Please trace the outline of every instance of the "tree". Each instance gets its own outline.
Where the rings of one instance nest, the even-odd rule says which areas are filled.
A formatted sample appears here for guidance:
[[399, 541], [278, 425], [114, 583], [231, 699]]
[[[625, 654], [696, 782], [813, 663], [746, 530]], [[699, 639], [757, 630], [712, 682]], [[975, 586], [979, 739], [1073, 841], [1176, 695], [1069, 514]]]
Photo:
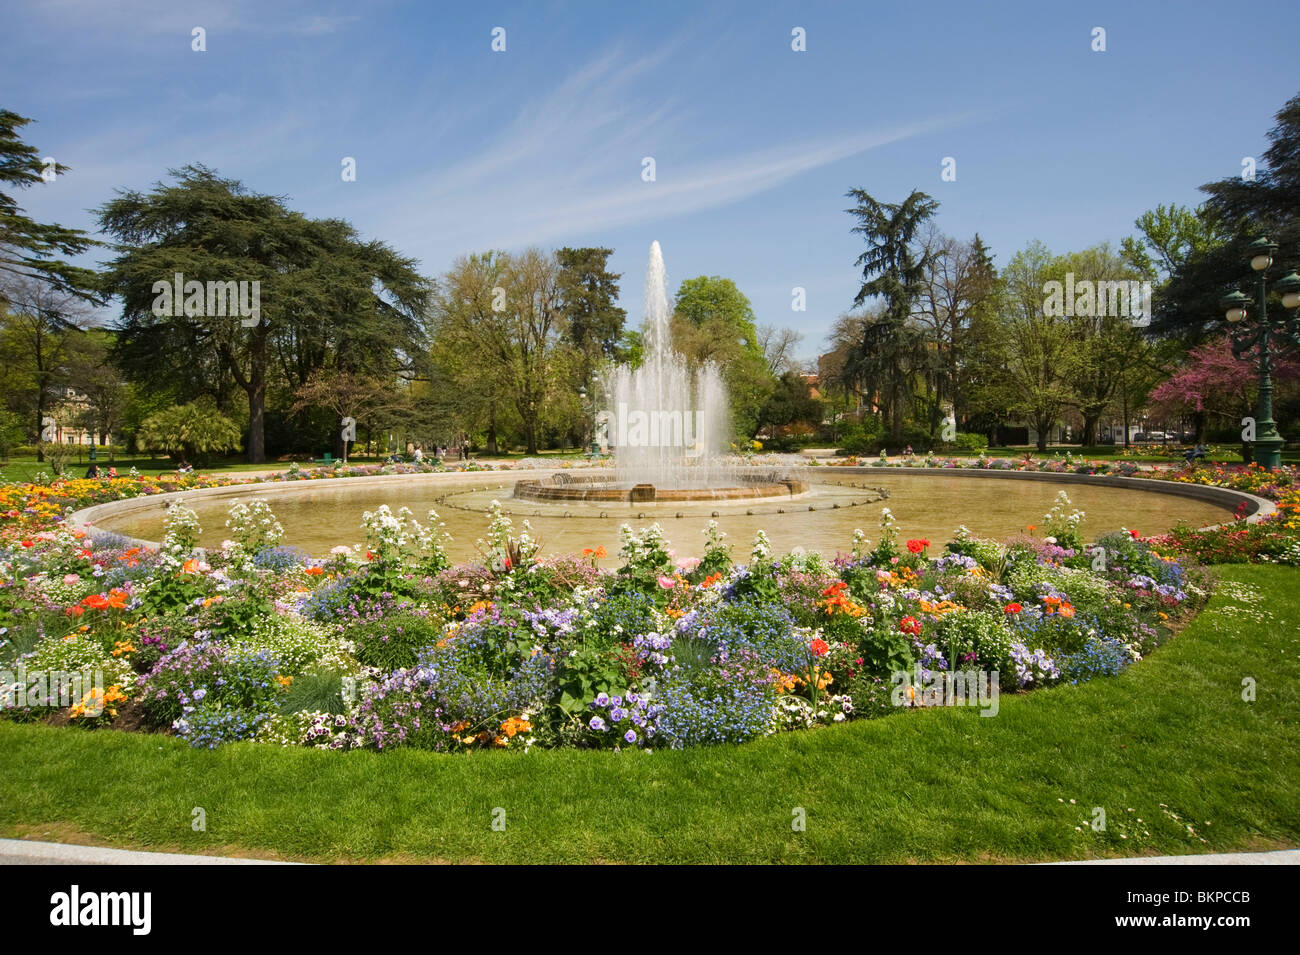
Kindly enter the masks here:
[[[86, 303], [81, 296], [45, 279], [41, 275], [9, 275], [0, 287], [0, 292], [8, 303], [0, 336], [0, 351], [4, 352], [7, 365], [17, 372], [18, 380], [11, 379], [7, 387], [26, 396], [22, 400], [32, 434], [42, 436], [45, 419], [54, 402], [56, 388], [67, 385], [69, 348], [72, 337], [80, 334], [85, 318]], [[38, 460], [44, 460], [43, 448], [38, 447]]]
[[914, 305], [924, 291], [924, 280], [933, 260], [931, 251], [917, 245], [920, 230], [938, 208], [938, 202], [916, 189], [901, 204], [882, 203], [856, 187], [846, 194], [858, 204], [846, 211], [858, 221], [851, 231], [862, 235], [869, 247], [855, 261], [862, 270], [862, 283], [853, 305], [860, 308], [869, 298], [878, 298], [884, 303], [881, 319], [867, 327], [867, 334], [849, 364], [861, 374], [872, 368], [885, 371], [887, 415], [891, 437], [898, 439], [902, 431], [908, 357], [916, 348], [916, 337], [906, 326]]
[[131, 387], [111, 359], [112, 335], [103, 329], [89, 328], [82, 334], [73, 336], [70, 342], [67, 370], [69, 385], [85, 399], [86, 405], [80, 424], [85, 430], [98, 437], [99, 443], [107, 443], [108, 436], [117, 432], [131, 397]]
[[1157, 299], [1154, 332], [1181, 337], [1190, 346], [1217, 335], [1223, 314], [1218, 302], [1224, 292], [1244, 281], [1247, 244], [1263, 234], [1279, 244], [1276, 260], [1293, 268], [1300, 260], [1300, 94], [1289, 100], [1276, 115], [1276, 124], [1267, 134], [1270, 144], [1261, 156], [1263, 162], [1253, 179], [1234, 176], [1200, 186], [1208, 197], [1199, 214], [1213, 230], [1216, 241], [1191, 251], [1174, 271], [1162, 294]]
[[332, 369], [318, 369], [295, 391], [296, 401], [291, 410], [297, 412], [313, 406], [328, 409], [338, 426], [335, 430], [339, 436], [335, 446], [340, 449], [342, 458], [347, 461], [348, 443], [342, 440], [342, 418], [350, 417], [372, 429], [383, 412], [390, 414], [410, 409], [407, 393], [396, 388], [393, 380]]
[[[1204, 420], [1212, 415], [1231, 425], [1236, 425], [1243, 415], [1251, 414], [1258, 380], [1254, 362], [1250, 357], [1235, 357], [1227, 337], [1214, 339], [1192, 349], [1184, 365], [1150, 392], [1151, 411], [1173, 418], [1188, 415]], [[1294, 382], [1300, 375], [1300, 363], [1283, 360], [1275, 366], [1274, 373], [1279, 381]], [[1198, 428], [1197, 441], [1205, 440], [1204, 428]]]
[[458, 259], [443, 280], [433, 308], [435, 360], [440, 375], [464, 388], [462, 414], [475, 408], [486, 423], [490, 450], [494, 450], [503, 415], [513, 411], [522, 431], [527, 454], [537, 454], [544, 424], [559, 423], [552, 415], [574, 415], [577, 396], [561, 385], [572, 380], [575, 352], [566, 342], [567, 323], [562, 309], [557, 257], [533, 248], [515, 256], [492, 252]]
[[1009, 410], [1024, 417], [1037, 431], [1037, 450], [1046, 451], [1049, 432], [1076, 398], [1069, 382], [1079, 360], [1076, 338], [1066, 318], [1048, 314], [1044, 308], [1044, 284], [1053, 277], [1053, 257], [1041, 243], [1034, 242], [1011, 260], [1003, 274], [1006, 282], [1006, 295], [1000, 322], [987, 330], [992, 346], [990, 350], [999, 369], [990, 375], [997, 383], [994, 388], [1007, 396]]
[[[149, 194], [126, 190], [97, 210], [101, 227], [124, 245], [105, 273], [104, 287], [123, 299], [118, 354], [126, 370], [152, 384], [168, 369], [183, 379], [186, 367], [207, 375], [217, 399], [223, 394], [219, 382], [229, 376], [248, 401], [247, 458], [252, 463], [266, 460], [265, 415], [273, 358], [289, 350], [298, 352], [297, 386], [331, 354], [336, 367], [358, 370], [410, 370], [425, 352], [424, 311], [431, 285], [415, 269], [415, 262], [378, 241], [362, 241], [348, 222], [310, 219], [287, 209], [281, 198], [251, 193], [239, 182], [223, 178], [200, 164], [171, 171], [175, 184], [157, 183]], [[175, 275], [211, 286], [231, 282], [259, 283], [261, 307], [257, 315], [216, 314], [211, 301], [191, 309], [188, 290], [181, 314], [154, 314], [162, 284], [170, 284]], [[184, 387], [174, 379], [157, 381], [158, 387]]]
[[763, 351], [751, 303], [732, 280], [716, 276], [699, 276], [682, 282], [675, 297], [672, 321], [672, 336], [675, 349], [694, 364], [712, 362], [719, 367], [727, 387], [735, 434], [740, 437], [753, 437], [758, 427], [759, 413], [774, 384]]
[[933, 437], [947, 407], [957, 417], [964, 415], [963, 372], [972, 324], [977, 316], [990, 308], [998, 286], [998, 276], [987, 248], [978, 234], [968, 243], [944, 235], [932, 226], [925, 238], [928, 263], [923, 280], [923, 287], [910, 320], [922, 329], [926, 342], [923, 365], [927, 388], [929, 430]]
[[[615, 304], [618, 297], [621, 274], [608, 271], [607, 260], [614, 250], [607, 248], [575, 248], [563, 247], [555, 253], [558, 268], [559, 309], [564, 314], [567, 341], [583, 355], [588, 366], [601, 359], [614, 359], [617, 355], [627, 312]], [[590, 366], [584, 370], [590, 376]]]
[[758, 428], [768, 428], [769, 437], [774, 437], [778, 428], [799, 424], [807, 424], [815, 427], [821, 423], [821, 404], [812, 396], [809, 383], [798, 371], [789, 370], [778, 377], [776, 385], [761, 408], [758, 420]]
[[[1081, 303], [1088, 307], [1074, 309], [1076, 314], [1066, 319], [1072, 338], [1072, 356], [1062, 372], [1073, 393], [1073, 401], [1083, 421], [1081, 441], [1085, 446], [1097, 444], [1099, 421], [1113, 399], [1138, 348], [1142, 335], [1129, 315], [1113, 314], [1117, 309], [1102, 309], [1100, 301], [1089, 303], [1086, 294]], [[1062, 282], [1067, 273], [1073, 274], [1074, 288], [1081, 288], [1083, 282], [1091, 282], [1096, 290], [1105, 282], [1126, 282], [1143, 277], [1105, 243], [1080, 252], [1068, 254], [1054, 260], [1051, 267], [1052, 278]]]
[[137, 435], [137, 443], [146, 450], [166, 452], [177, 462], [185, 460], [195, 463], [201, 462], [210, 455], [238, 450], [240, 442], [240, 429], [233, 421], [217, 412], [210, 399], [171, 407], [152, 415], [144, 421]]
[[[6, 191], [0, 191], [0, 278], [40, 279], [59, 292], [75, 294], [87, 298], [96, 298], [97, 278], [93, 271], [72, 265], [55, 256], [76, 256], [99, 244], [83, 231], [52, 224], [39, 223], [25, 216], [13, 196]], [[7, 110], [0, 110], [0, 184], [22, 189], [46, 182], [46, 175], [60, 176], [71, 170], [60, 163], [47, 163], [35, 147], [22, 141], [19, 131], [33, 120]]]
[[799, 363], [794, 352], [803, 338], [802, 334], [790, 328], [778, 328], [768, 325], [758, 325], [757, 330], [757, 338], [770, 374], [774, 377], [778, 378], [788, 372], [798, 370]]

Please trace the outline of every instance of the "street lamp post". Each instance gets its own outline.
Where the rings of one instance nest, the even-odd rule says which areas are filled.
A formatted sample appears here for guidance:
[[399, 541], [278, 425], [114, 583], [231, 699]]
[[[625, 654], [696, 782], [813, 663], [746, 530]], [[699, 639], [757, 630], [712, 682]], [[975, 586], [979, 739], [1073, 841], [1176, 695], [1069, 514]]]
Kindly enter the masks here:
[[[1258, 407], [1255, 424], [1254, 461], [1271, 470], [1280, 465], [1284, 439], [1277, 430], [1272, 408], [1272, 372], [1276, 355], [1289, 348], [1300, 348], [1300, 332], [1296, 310], [1300, 305], [1300, 277], [1293, 271], [1274, 283], [1274, 290], [1282, 294], [1282, 304], [1289, 311], [1282, 317], [1270, 318], [1267, 311], [1267, 271], [1272, 265], [1277, 245], [1266, 238], [1258, 238], [1248, 246], [1250, 268], [1257, 274], [1257, 300], [1236, 290], [1220, 300], [1228, 322], [1233, 355], [1237, 357], [1256, 348], [1259, 383]], [[1258, 317], [1244, 325], [1251, 307], [1258, 307]]]

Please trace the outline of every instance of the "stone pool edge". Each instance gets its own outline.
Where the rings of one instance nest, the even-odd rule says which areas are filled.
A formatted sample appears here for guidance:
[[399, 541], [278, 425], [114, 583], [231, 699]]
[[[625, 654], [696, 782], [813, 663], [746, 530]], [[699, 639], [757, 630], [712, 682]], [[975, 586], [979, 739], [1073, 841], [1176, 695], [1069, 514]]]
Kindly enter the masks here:
[[[97, 521], [168, 504], [178, 499], [263, 497], [281, 498], [327, 482], [344, 481], [348, 487], [379, 485], [389, 482], [463, 483], [471, 473], [476, 479], [468, 483], [479, 484], [478, 476], [499, 475], [495, 480], [485, 480], [485, 489], [497, 482], [504, 491], [513, 481], [554, 474], [565, 469], [548, 468], [501, 472], [459, 472], [385, 475], [307, 480], [253, 482], [224, 486], [177, 491], [105, 502], [81, 509], [68, 516], [64, 525], [75, 531], [117, 533], [98, 526]], [[804, 465], [797, 470], [831, 479], [838, 474], [930, 476], [1042, 481], [1054, 483], [1117, 487], [1186, 497], [1217, 505], [1233, 511], [1244, 502], [1251, 508], [1244, 522], [1255, 523], [1277, 512], [1276, 504], [1262, 497], [1230, 488], [1133, 477], [1064, 473], [945, 468], [882, 468], [870, 466], [837, 466], [832, 469]], [[117, 534], [134, 545], [157, 548], [160, 543]], [[1200, 528], [1206, 530], [1225, 526], [1231, 521]]]

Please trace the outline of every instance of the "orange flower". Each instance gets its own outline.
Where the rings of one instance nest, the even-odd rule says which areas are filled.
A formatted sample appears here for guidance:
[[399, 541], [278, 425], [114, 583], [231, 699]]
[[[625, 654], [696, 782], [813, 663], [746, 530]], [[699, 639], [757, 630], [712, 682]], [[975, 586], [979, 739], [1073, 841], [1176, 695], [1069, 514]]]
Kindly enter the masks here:
[[312, 566], [304, 568], [304, 573], [311, 576], [317, 576], [323, 574], [323, 568], [316, 566]]
[[182, 573], [187, 574], [197, 574], [199, 571], [199, 560], [192, 558], [185, 561], [182, 568]]
[[512, 717], [501, 723], [501, 730], [507, 738], [511, 738], [520, 733], [526, 732], [531, 729], [531, 723], [520, 717]]

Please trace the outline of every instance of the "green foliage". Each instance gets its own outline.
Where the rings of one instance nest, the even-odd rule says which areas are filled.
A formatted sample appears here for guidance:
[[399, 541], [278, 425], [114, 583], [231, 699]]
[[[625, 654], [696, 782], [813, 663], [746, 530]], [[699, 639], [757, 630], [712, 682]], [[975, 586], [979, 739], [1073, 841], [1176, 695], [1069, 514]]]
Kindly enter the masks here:
[[33, 120], [0, 108], [0, 182], [5, 188], [0, 194], [0, 246], [8, 250], [0, 259], [0, 276], [39, 276], [60, 289], [76, 291], [83, 295], [98, 289], [96, 277], [93, 271], [70, 265], [54, 256], [76, 256], [99, 244], [82, 230], [37, 222], [25, 216], [11, 193], [12, 188], [25, 188], [44, 183], [47, 170], [59, 177], [71, 170], [59, 162], [47, 164], [37, 147], [23, 141], [19, 132]]
[[288, 688], [280, 707], [280, 713], [286, 715], [299, 712], [312, 712], [342, 714], [347, 711], [347, 704], [343, 694], [343, 677], [338, 673], [327, 671], [313, 671], [296, 676]]
[[989, 443], [986, 435], [966, 432], [958, 432], [955, 437], [954, 445], [957, 450], [962, 451], [975, 451], [987, 449]]
[[347, 630], [345, 637], [356, 644], [356, 657], [363, 665], [377, 668], [385, 672], [415, 666], [419, 650], [434, 646], [442, 637], [441, 624], [435, 619], [408, 612], [390, 614], [376, 620], [366, 621]]
[[[962, 670], [972, 668], [988, 671], [999, 671], [1001, 683], [1009, 688], [1017, 686], [1015, 670], [1010, 658], [1010, 653], [1013, 637], [1006, 625], [1003, 613], [999, 610], [981, 611], [959, 610], [944, 614], [939, 619], [930, 637], [944, 653], [952, 669]], [[968, 659], [972, 653], [975, 659]]]
[[143, 449], [165, 452], [175, 460], [188, 459], [191, 463], [202, 462], [214, 455], [240, 449], [241, 431], [233, 421], [218, 412], [208, 399], [160, 410], [144, 420], [137, 434], [137, 442]]

